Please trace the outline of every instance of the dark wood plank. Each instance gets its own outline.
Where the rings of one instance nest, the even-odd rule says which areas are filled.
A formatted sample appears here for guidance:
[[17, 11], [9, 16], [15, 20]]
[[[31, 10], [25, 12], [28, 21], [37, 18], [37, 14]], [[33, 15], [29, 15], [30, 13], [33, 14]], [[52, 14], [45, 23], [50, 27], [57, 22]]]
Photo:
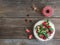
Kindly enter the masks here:
[[[0, 45], [41, 45], [39, 44], [44, 45], [49, 45], [47, 44], [52, 45], [59, 45], [60, 43], [60, 34], [59, 36], [60, 32], [60, 29], [59, 31], [60, 28], [59, 29], [60, 24], [60, 18], [49, 18], [55, 25], [56, 31], [54, 39], [50, 41], [46, 42], [40, 42], [35, 39], [29, 40], [28, 41], [28, 37], [25, 31], [25, 27], [31, 28], [31, 31], [33, 31], [32, 28], [33, 30], [33, 26], [38, 20], [42, 20], [44, 18], [45, 19], [43, 15], [42, 17], [42, 15], [37, 13], [31, 9], [32, 4], [32, 0], [0, 0]], [[45, 5], [51, 5], [53, 7], [54, 11], [54, 13], [52, 17], [60, 17], [59, 13], [60, 15], [60, 7], [59, 3], [60, 5], [60, 0], [33, 0], [33, 2], [38, 2], [36, 3], [40, 5], [39, 8], [41, 6], [40, 3], [44, 4]], [[27, 16], [28, 15], [30, 16]], [[3, 17], [5, 18], [2, 18]], [[15, 18], [16, 17], [18, 18]], [[29, 20], [26, 20], [27, 19]]]
[[[11, 27], [6, 27], [8, 28], [4, 27], [6, 28], [2, 27], [4, 28], [0, 27], [1, 31], [0, 29], [0, 39], [16, 39], [21, 38], [22, 39], [26, 38], [27, 40], [27, 36], [28, 38], [26, 31], [25, 33], [25, 28], [23, 27], [13, 27], [15, 28]], [[1, 28], [2, 28], [2, 29], [1, 30]]]
[[[34, 30], [32, 30], [34, 25], [38, 20], [42, 20], [42, 18], [28, 18], [27, 17], [28, 21], [28, 22], [25, 22], [25, 20], [26, 18], [4, 18], [0, 18], [0, 38], [27, 38], [27, 34], [25, 32], [25, 27], [27, 27], [31, 29], [32, 31]], [[60, 27], [59, 29], [60, 25], [60, 18], [49, 18], [55, 25], [56, 30], [55, 37], [53, 38], [60, 39], [60, 29], [59, 31]], [[46, 19], [45, 17], [44, 19]], [[32, 19], [32, 23], [31, 21]], [[30, 21], [31, 22], [29, 22], [29, 21]]]
[[0, 45], [41, 45], [39, 44], [44, 45], [49, 45], [47, 44], [52, 45], [59, 45], [60, 44], [60, 40], [54, 39], [46, 42], [42, 42], [34, 39], [30, 40], [26, 39], [0, 39]]
[[[0, 0], [0, 17], [27, 17], [27, 14], [29, 14], [29, 17], [41, 17], [42, 16], [42, 14], [39, 14], [34, 11], [32, 11], [31, 5], [32, 6], [32, 2], [37, 2], [37, 5], [40, 5], [39, 7], [41, 7], [41, 5], [43, 4], [43, 5], [51, 5], [53, 8], [54, 9], [54, 14], [53, 14], [53, 17], [60, 17], [59, 13], [60, 14], [60, 5], [59, 4], [60, 4], [60, 1], [59, 0], [57, 1], [56, 0], [50, 0], [50, 1], [48, 1], [46, 0], [45, 2], [44, 0], [41, 1], [32, 1], [32, 0]], [[42, 3], [42, 4], [40, 4], [40, 2]]]

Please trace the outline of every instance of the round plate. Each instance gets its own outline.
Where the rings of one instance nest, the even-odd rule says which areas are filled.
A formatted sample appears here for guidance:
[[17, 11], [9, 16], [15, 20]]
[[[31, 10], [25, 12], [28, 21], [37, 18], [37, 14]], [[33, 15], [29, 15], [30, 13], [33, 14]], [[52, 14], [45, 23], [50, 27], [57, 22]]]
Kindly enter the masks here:
[[50, 37], [47, 38], [49, 39], [44, 40], [40, 38], [39, 37], [37, 33], [36, 34], [36, 29], [35, 29], [37, 25], [43, 24], [42, 23], [46, 20], [42, 20], [40, 21], [39, 21], [34, 25], [33, 30], [34, 35], [38, 40], [42, 41], [46, 41], [51, 40], [54, 36], [55, 32], [55, 28], [53, 23], [49, 20], [49, 24], [53, 29], [54, 30]]

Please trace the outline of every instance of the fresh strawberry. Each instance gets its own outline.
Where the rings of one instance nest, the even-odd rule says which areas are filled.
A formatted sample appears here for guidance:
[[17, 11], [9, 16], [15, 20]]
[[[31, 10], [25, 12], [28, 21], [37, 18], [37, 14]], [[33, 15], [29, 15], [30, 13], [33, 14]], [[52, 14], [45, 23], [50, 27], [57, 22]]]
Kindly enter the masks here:
[[43, 39], [45, 40], [46, 38], [44, 35]]
[[54, 33], [52, 32], [54, 31], [50, 31], [50, 34]]
[[51, 28], [51, 26], [48, 26], [48, 28]]
[[28, 29], [26, 29], [26, 32], [28, 33], [32, 32]]
[[51, 35], [53, 32], [54, 31], [49, 31], [48, 33], [50, 37]]
[[43, 35], [44, 34], [40, 35], [40, 39], [41, 38], [45, 40], [47, 38]]
[[33, 35], [31, 33], [29, 36], [29, 39], [32, 39], [33, 37]]
[[43, 40], [44, 36], [43, 33], [42, 35], [41, 33], [40, 38], [42, 38]]
[[46, 26], [47, 24], [47, 22], [43, 22], [43, 25]]
[[46, 26], [43, 26], [43, 28], [46, 28]]

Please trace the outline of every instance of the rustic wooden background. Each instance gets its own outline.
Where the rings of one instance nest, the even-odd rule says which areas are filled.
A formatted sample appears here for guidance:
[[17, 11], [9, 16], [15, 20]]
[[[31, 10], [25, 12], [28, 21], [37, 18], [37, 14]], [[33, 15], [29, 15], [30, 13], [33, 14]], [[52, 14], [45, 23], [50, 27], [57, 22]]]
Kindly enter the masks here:
[[[60, 0], [0, 0], [0, 45], [59, 45], [60, 43]], [[42, 15], [37, 13], [34, 11], [33, 11], [31, 7], [33, 2], [36, 2], [39, 6], [40, 4], [40, 8], [42, 4], [45, 5], [51, 5], [53, 7], [54, 11], [54, 13], [52, 17], [50, 18], [49, 18], [55, 25], [56, 31], [55, 35], [53, 39], [47, 42], [42, 42], [38, 41], [34, 38], [31, 40], [30, 41], [27, 37], [27, 34], [25, 32], [25, 27], [31, 28], [31, 31], [33, 31], [32, 28], [33, 30], [33, 25], [38, 21], [44, 19], [46, 19], [46, 17], [42, 16]]]

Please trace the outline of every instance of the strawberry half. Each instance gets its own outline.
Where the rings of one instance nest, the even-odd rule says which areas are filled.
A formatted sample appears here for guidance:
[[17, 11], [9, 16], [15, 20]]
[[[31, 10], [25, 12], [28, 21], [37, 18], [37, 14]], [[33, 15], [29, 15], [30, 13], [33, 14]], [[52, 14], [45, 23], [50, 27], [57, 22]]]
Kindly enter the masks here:
[[43, 28], [46, 28], [46, 26], [43, 26]]
[[33, 35], [31, 33], [29, 36], [29, 39], [32, 39], [33, 37]]
[[26, 32], [28, 33], [32, 32], [28, 29], [26, 29]]

